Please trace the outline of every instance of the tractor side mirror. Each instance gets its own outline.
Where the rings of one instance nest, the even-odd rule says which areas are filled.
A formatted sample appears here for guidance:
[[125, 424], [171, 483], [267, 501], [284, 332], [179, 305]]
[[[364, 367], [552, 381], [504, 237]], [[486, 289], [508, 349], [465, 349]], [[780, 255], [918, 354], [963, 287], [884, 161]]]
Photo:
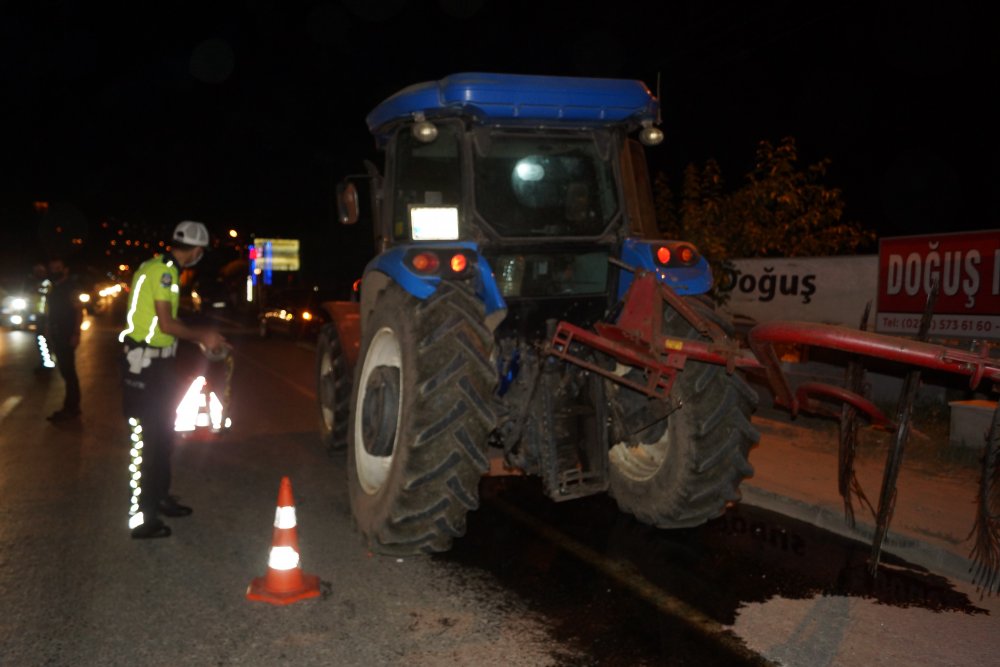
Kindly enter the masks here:
[[354, 182], [340, 182], [337, 186], [337, 204], [338, 218], [341, 224], [350, 225], [357, 223], [360, 214], [358, 192]]

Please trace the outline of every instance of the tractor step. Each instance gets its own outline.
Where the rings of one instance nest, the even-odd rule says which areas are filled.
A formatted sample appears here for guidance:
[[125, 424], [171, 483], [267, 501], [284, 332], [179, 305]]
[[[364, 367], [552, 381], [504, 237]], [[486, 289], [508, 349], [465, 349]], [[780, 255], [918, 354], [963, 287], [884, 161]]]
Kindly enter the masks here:
[[599, 472], [588, 472], [577, 469], [570, 469], [560, 472], [557, 476], [556, 488], [551, 490], [549, 496], [555, 501], [560, 502], [605, 492], [608, 487], [607, 476]]

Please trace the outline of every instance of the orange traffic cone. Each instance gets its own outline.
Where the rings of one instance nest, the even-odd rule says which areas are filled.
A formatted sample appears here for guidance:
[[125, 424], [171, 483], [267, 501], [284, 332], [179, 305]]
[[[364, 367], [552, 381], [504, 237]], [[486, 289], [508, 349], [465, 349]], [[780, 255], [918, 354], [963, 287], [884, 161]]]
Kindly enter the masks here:
[[275, 518], [272, 545], [269, 556], [267, 575], [253, 579], [247, 590], [247, 598], [281, 605], [286, 605], [303, 599], [320, 596], [319, 577], [302, 573], [299, 558], [295, 510], [289, 477], [285, 476], [281, 481]]

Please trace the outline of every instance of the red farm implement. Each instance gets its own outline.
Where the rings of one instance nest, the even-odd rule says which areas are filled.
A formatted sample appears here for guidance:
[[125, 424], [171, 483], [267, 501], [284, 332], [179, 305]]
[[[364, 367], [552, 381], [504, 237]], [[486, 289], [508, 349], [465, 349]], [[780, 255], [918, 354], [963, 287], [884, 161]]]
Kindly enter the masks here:
[[[972, 351], [925, 342], [937, 290], [931, 290], [917, 339], [889, 336], [867, 331], [868, 311], [861, 320], [861, 329], [796, 321], [779, 321], [756, 325], [746, 335], [746, 346], [691, 307], [669, 287], [657, 281], [654, 274], [612, 261], [634, 274], [634, 281], [624, 299], [614, 323], [600, 322], [592, 331], [561, 321], [547, 347], [548, 353], [657, 399], [669, 399], [674, 379], [689, 360], [724, 365], [731, 374], [738, 369], [763, 376], [774, 396], [775, 405], [788, 410], [793, 418], [801, 411], [840, 420], [839, 487], [849, 524], [854, 525], [851, 492], [863, 497], [853, 472], [859, 414], [865, 414], [872, 424], [894, 433], [884, 468], [869, 566], [875, 576], [896, 500], [896, 483], [905, 446], [911, 430], [912, 412], [922, 369], [968, 376], [971, 390], [987, 385], [1000, 390], [1000, 358], [991, 357], [987, 345], [978, 345]], [[997, 585], [1000, 574], [1000, 415], [999, 409], [994, 416], [986, 443], [976, 525], [976, 543], [971, 555], [976, 565], [976, 582], [987, 591]], [[832, 350], [849, 355], [844, 386], [818, 382], [802, 383], [794, 390], [779, 360], [778, 348], [791, 345]], [[895, 413], [891, 419], [863, 394], [863, 357], [894, 362], [908, 367]], [[703, 338], [698, 340], [663, 335], [661, 326], [665, 304], [679, 312]], [[642, 370], [644, 382], [593, 361], [586, 348], [605, 354], [618, 362]]]

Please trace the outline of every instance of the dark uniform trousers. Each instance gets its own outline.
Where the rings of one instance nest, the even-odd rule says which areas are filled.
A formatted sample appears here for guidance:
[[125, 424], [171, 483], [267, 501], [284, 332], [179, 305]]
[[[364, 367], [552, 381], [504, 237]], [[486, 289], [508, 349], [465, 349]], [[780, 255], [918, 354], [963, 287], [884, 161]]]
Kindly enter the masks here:
[[177, 390], [175, 364], [176, 344], [166, 348], [147, 347], [127, 341], [121, 361], [123, 410], [131, 431], [131, 460], [130, 467], [131, 505], [130, 516], [142, 511], [144, 523], [154, 521], [158, 513], [160, 503], [168, 497], [171, 480], [171, 457], [174, 439], [174, 422], [177, 403]]
[[68, 413], [79, 412], [81, 397], [80, 386], [75, 364], [75, 350], [69, 339], [59, 336], [49, 340], [50, 348], [55, 357], [57, 367], [65, 385], [65, 395], [62, 410]]

